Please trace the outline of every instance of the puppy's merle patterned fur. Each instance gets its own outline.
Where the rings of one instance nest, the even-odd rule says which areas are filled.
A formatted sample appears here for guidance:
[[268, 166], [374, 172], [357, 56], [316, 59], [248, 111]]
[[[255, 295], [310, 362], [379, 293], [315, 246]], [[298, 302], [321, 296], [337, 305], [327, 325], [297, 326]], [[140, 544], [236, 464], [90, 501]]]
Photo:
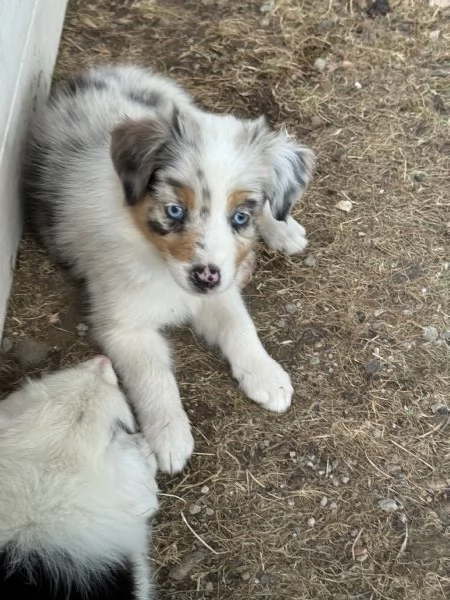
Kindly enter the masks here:
[[172, 370], [169, 347], [161, 332], [164, 327], [190, 321], [197, 332], [221, 349], [244, 393], [267, 409], [280, 412], [289, 407], [293, 390], [288, 374], [264, 351], [240, 295], [241, 284], [248, 276], [254, 240], [259, 231], [269, 246], [291, 254], [302, 251], [307, 244], [304, 229], [288, 214], [310, 180], [314, 159], [312, 151], [294, 141], [284, 132], [271, 131], [263, 118], [244, 122], [228, 115], [216, 115], [200, 110], [183, 90], [172, 81], [134, 66], [96, 68], [78, 76], [57, 89], [32, 132], [25, 170], [24, 185], [27, 214], [53, 254], [73, 266], [73, 275], [85, 279], [91, 303], [90, 318], [95, 339], [113, 360], [134, 405], [141, 427], [156, 453], [161, 469], [172, 472], [180, 471], [193, 450], [193, 440]]

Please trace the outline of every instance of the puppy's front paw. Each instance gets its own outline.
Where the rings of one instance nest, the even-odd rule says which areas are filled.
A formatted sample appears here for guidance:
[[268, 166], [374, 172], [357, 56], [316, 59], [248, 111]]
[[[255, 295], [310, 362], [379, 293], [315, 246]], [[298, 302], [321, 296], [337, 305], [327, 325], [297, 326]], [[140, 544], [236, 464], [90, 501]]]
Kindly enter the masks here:
[[293, 393], [293, 389], [289, 376], [281, 367], [278, 363], [269, 357], [256, 361], [246, 367], [240, 367], [234, 371], [234, 375], [239, 382], [240, 386], [247, 396], [267, 410], [281, 413], [286, 411], [290, 406]]
[[194, 441], [187, 416], [184, 413], [176, 417], [173, 417], [160, 427], [156, 427], [146, 430], [145, 434], [148, 441], [157, 458], [158, 465], [161, 471], [172, 474], [180, 472], [184, 467], [186, 463], [191, 456], [194, 448]]
[[269, 248], [276, 250], [281, 251], [289, 255], [297, 254], [303, 252], [308, 245], [305, 228], [296, 221], [293, 217], [289, 216], [286, 222], [272, 220], [269, 225], [261, 230], [262, 237]]

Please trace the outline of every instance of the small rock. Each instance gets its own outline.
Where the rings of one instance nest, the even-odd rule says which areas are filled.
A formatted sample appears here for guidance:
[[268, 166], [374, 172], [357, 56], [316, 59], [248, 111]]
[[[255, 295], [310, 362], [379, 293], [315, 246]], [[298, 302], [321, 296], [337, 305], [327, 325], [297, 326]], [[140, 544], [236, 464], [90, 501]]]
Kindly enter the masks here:
[[385, 313], [385, 310], [381, 308], [380, 309], [376, 309], [373, 314], [375, 318], [378, 318]]
[[303, 264], [307, 267], [315, 267], [317, 262], [316, 258], [314, 256], [310, 255], [303, 260]]
[[282, 328], [286, 327], [286, 320], [284, 319], [279, 319], [276, 324], [278, 328]]
[[446, 331], [441, 333], [441, 338], [448, 344], [450, 344], [450, 331]]
[[392, 10], [389, 4], [388, 0], [374, 0], [370, 5], [367, 10], [367, 14], [371, 17], [380, 16], [386, 16]]
[[378, 505], [382, 510], [389, 511], [396, 511], [401, 508], [403, 506], [394, 499], [386, 498], [388, 499], [383, 499], [379, 501], [378, 500]]
[[205, 485], [200, 489], [202, 490], [200, 490], [202, 494], [207, 494], [210, 490], [208, 486], [206, 485]]
[[296, 452], [294, 451], [290, 451], [289, 454], [290, 458], [295, 458], [296, 456]]
[[366, 374], [370, 375], [374, 375], [378, 373], [381, 369], [381, 362], [377, 359], [373, 359], [366, 364], [365, 369]]
[[292, 499], [288, 499], [287, 503], [289, 507], [294, 507], [295, 505], [295, 501]]
[[362, 88], [362, 84], [358, 81], [357, 80], [354, 84], [354, 87], [358, 90], [360, 90]]
[[50, 351], [50, 347], [46, 342], [34, 340], [30, 338], [22, 338], [15, 344], [15, 354], [20, 364], [25, 367], [35, 367], [42, 364], [47, 358]]
[[207, 552], [202, 549], [198, 549], [184, 556], [179, 563], [172, 568], [169, 573], [170, 578], [176, 581], [180, 581], [186, 578], [192, 569], [205, 558]]
[[215, 514], [214, 510], [208, 507], [207, 509], [206, 507], [206, 512], [205, 510], [207, 516], [213, 516]]
[[320, 505], [323, 509], [324, 508], [327, 506], [328, 502], [328, 498], [325, 496], [321, 498]]
[[310, 126], [312, 130], [317, 129], [322, 126], [322, 120], [317, 115], [313, 115], [310, 120]]
[[310, 527], [310, 528], [314, 527], [314, 526], [316, 522], [314, 517], [310, 517], [307, 522], [308, 527]]
[[356, 561], [361, 562], [367, 560], [368, 556], [368, 552], [366, 548], [360, 546], [356, 546], [354, 549], [354, 556]]
[[273, 0], [265, 2], [260, 6], [260, 12], [264, 14], [265, 13], [267, 13], [273, 10], [274, 8], [274, 4]]
[[350, 479], [348, 476], [343, 476], [341, 479], [342, 483], [345, 484], [349, 483]]
[[437, 403], [432, 406], [431, 409], [434, 414], [445, 415], [449, 414], [450, 412], [450, 408], [445, 404], [441, 403]]
[[336, 478], [332, 478], [334, 479], [331, 479], [331, 483], [334, 487], [338, 487], [339, 486], [339, 482]]
[[317, 58], [314, 63], [314, 67], [317, 71], [322, 72], [323, 72], [326, 66], [326, 60], [322, 58]]
[[251, 576], [250, 572], [246, 571], [245, 571], [241, 574], [241, 578], [245, 581], [247, 581], [249, 580]]
[[336, 510], [337, 508], [337, 504], [336, 502], [332, 502], [329, 506], [330, 510]]
[[423, 337], [429, 342], [433, 342], [437, 341], [439, 337], [439, 333], [437, 328], [433, 326], [428, 326], [423, 328]]
[[296, 313], [298, 309], [296, 305], [292, 303], [289, 303], [285, 305], [285, 309], [287, 313], [291, 314], [295, 314]]
[[429, 37], [431, 41], [435, 41], [439, 39], [441, 32], [440, 30], [434, 30], [429, 33]]
[[86, 336], [89, 329], [88, 325], [87, 325], [83, 323], [78, 323], [75, 328], [79, 337], [84, 337]]
[[376, 439], [381, 439], [383, 437], [383, 433], [379, 428], [375, 429], [373, 433], [373, 437]]
[[311, 365], [316, 366], [320, 364], [320, 358], [317, 356], [312, 356], [309, 362], [310, 362]]
[[11, 339], [5, 336], [2, 341], [1, 345], [1, 349], [6, 353], [10, 351], [13, 347], [14, 344], [13, 343]]
[[340, 200], [336, 205], [335, 204], [336, 208], [344, 212], [349, 212], [352, 210], [353, 204], [350, 200]]
[[201, 512], [202, 508], [201, 506], [197, 504], [194, 504], [189, 507], [189, 511], [191, 515], [195, 515]]
[[431, 7], [435, 6], [439, 8], [446, 8], [450, 7], [450, 0], [429, 0], [429, 4]]

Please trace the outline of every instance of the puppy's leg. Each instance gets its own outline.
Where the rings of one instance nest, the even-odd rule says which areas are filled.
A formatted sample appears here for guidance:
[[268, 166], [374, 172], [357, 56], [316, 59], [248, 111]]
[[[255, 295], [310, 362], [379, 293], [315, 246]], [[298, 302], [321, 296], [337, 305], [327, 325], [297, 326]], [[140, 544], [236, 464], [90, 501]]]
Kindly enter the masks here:
[[304, 227], [297, 222], [293, 217], [289, 215], [286, 221], [278, 221], [273, 216], [269, 204], [266, 203], [263, 210], [262, 218], [260, 224], [260, 232], [263, 239], [267, 246], [272, 249], [281, 251], [289, 255], [300, 253], [304, 251], [308, 244]]
[[165, 339], [155, 330], [143, 330], [119, 328], [96, 332], [96, 337], [115, 366], [128, 393], [142, 431], [156, 455], [160, 469], [165, 472], [174, 473], [181, 471], [192, 453], [194, 444], [187, 415], [182, 406], [176, 381], [172, 372], [169, 348]]
[[229, 362], [234, 376], [247, 396], [251, 399], [265, 408], [277, 412], [284, 412], [290, 406], [293, 390], [289, 376], [276, 361], [271, 358], [262, 346], [253, 323], [236, 286], [233, 286], [230, 290], [219, 295], [204, 300], [201, 310], [194, 320], [194, 325], [197, 331], [211, 344], [217, 344]]

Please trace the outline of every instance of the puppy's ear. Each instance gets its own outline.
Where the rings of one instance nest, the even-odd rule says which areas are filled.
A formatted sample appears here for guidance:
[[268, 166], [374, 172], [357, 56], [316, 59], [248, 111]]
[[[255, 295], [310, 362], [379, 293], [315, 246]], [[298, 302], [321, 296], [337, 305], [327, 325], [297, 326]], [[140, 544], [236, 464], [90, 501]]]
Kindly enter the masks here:
[[264, 117], [252, 122], [251, 137], [251, 143], [256, 143], [261, 146], [268, 162], [269, 168], [268, 177], [266, 181], [265, 190], [266, 197], [270, 205], [273, 216], [278, 220], [286, 220], [292, 207], [301, 196], [306, 188], [313, 174], [315, 162], [315, 155], [309, 148], [295, 142], [286, 131], [275, 132], [270, 131]]
[[156, 166], [158, 151], [168, 142], [170, 135], [170, 125], [164, 121], [148, 118], [149, 119], [135, 120], [127, 119], [115, 127], [111, 134], [111, 143], [110, 147], [111, 157], [116, 171], [122, 182], [127, 203], [133, 205], [139, 201], [145, 192], [147, 185]]

